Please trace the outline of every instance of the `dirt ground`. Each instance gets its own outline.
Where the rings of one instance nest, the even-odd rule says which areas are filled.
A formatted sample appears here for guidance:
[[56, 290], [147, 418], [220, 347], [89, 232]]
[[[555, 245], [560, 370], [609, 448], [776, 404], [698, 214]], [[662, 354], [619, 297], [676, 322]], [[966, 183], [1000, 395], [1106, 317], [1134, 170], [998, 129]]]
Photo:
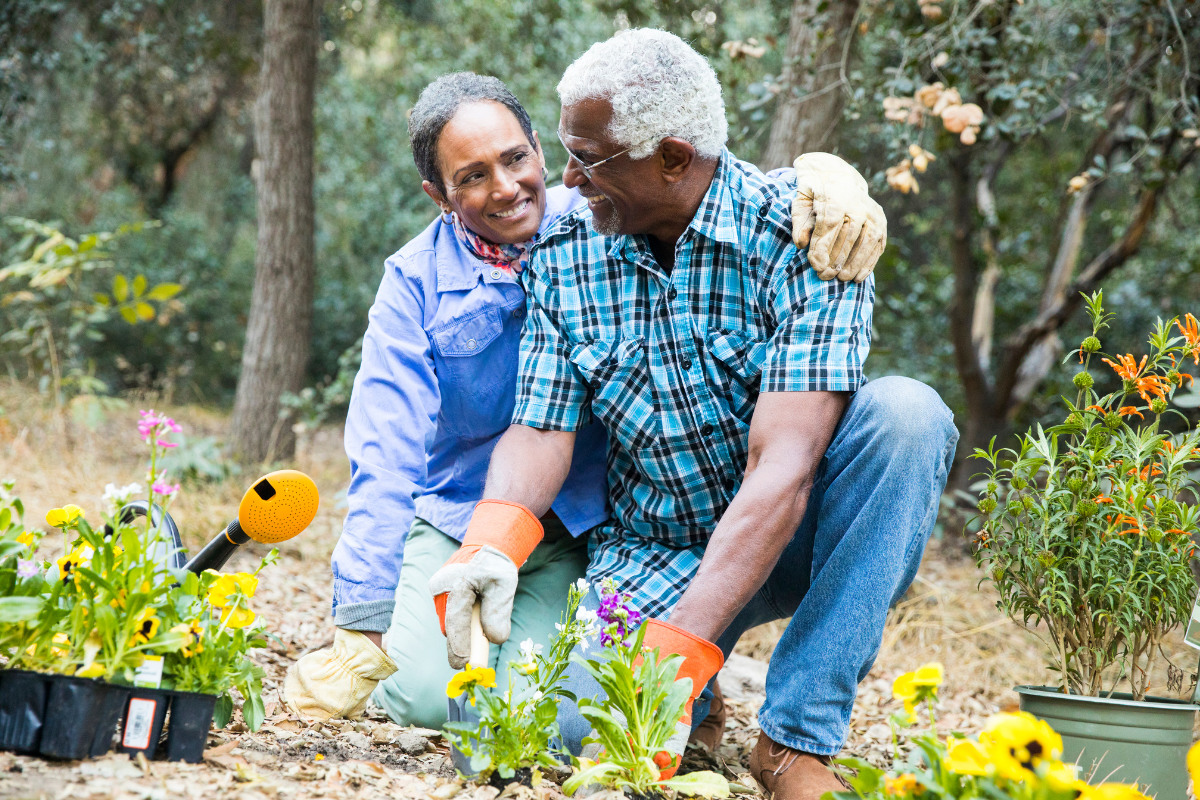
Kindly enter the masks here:
[[[401, 797], [468, 800], [548, 800], [562, 795], [551, 781], [534, 790], [514, 785], [504, 790], [457, 781], [439, 732], [398, 727], [372, 708], [364, 721], [307, 725], [288, 715], [279, 696], [285, 671], [296, 658], [333, 641], [329, 558], [341, 527], [348, 474], [339, 428], [332, 426], [304, 439], [291, 466], [311, 474], [323, 497], [316, 520], [304, 534], [283, 545], [280, 564], [264, 572], [254, 605], [278, 640], [255, 656], [267, 670], [265, 697], [268, 721], [259, 732], [249, 733], [236, 715], [230, 729], [210, 733], [205, 763], [197, 765], [134, 761], [120, 754], [82, 762], [52, 762], [0, 752], [0, 798], [112, 798], [150, 800], [181, 797], [250, 799]], [[1013, 685], [1048, 682], [1037, 638], [996, 611], [995, 595], [956, 540], [930, 544], [916, 582], [890, 614], [877, 662], [859, 688], [847, 750], [880, 765], [890, 763], [892, 746], [887, 717], [899, 707], [890, 696], [894, 676], [932, 660], [944, 663], [946, 676], [937, 710], [939, 730], [978, 731], [989, 714], [1017, 706]], [[73, 502], [97, 519], [105, 483], [144, 482], [143, 448], [135, 430], [136, 410], [152, 406], [154, 398], [130, 398], [123, 407], [110, 408], [93, 428], [76, 421], [69, 408], [58, 414], [21, 387], [0, 384], [0, 478], [14, 478], [27, 509], [26, 524], [39, 525], [47, 509]], [[714, 754], [691, 753], [684, 766], [718, 768], [734, 779], [742, 776], [757, 733], [756, 712], [764, 697], [763, 682], [771, 653], [787, 622], [780, 621], [747, 632], [720, 678], [731, 711], [724, 742]], [[188, 484], [172, 508], [189, 548], [196, 548], [234, 517], [240, 496], [258, 474], [251, 469], [224, 481]], [[202, 407], [163, 408], [183, 424], [188, 437], [223, 436], [226, 418]], [[1195, 671], [1196, 655], [1176, 638], [1165, 651], [1190, 676]], [[242, 552], [229, 568], [249, 568], [266, 550]], [[1153, 693], [1167, 696], [1165, 667], [1156, 677]]]

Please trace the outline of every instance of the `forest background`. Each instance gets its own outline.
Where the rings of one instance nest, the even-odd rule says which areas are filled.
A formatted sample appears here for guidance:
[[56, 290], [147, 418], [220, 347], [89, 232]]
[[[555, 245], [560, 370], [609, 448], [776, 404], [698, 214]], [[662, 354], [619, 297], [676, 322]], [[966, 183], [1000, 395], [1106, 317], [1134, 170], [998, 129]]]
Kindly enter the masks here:
[[[1043, 418], [1077, 371], [1061, 357], [1086, 333], [1078, 292], [1102, 287], [1115, 318], [1105, 351], [1142, 353], [1139, 337], [1156, 319], [1200, 311], [1200, 102], [1200, 2], [1190, 0], [864, 0], [857, 2], [762, 0], [355, 0], [316, 3], [317, 56], [313, 114], [315, 240], [312, 312], [303, 380], [282, 398], [275, 456], [286, 455], [288, 431], [302, 434], [343, 411], [384, 260], [429, 223], [436, 210], [423, 193], [407, 144], [406, 114], [425, 85], [446, 71], [469, 70], [501, 77], [525, 104], [544, 143], [553, 184], [567, 157], [555, 141], [558, 77], [589, 45], [631, 25], [673, 30], [710, 59], [724, 86], [732, 152], [767, 169], [807, 150], [836, 151], [866, 176], [889, 219], [889, 245], [877, 268], [873, 344], [867, 375], [905, 374], [933, 385], [955, 412], [963, 437], [954, 486], [963, 490], [973, 469], [962, 459], [990, 437]], [[0, 372], [31, 387], [78, 424], [93, 424], [130, 392], [150, 393], [168, 403], [232, 405], [241, 370], [256, 262], [256, 180], [262, 177], [254, 130], [265, 38], [262, 3], [211, 0], [19, 0], [0, 8], [0, 248]], [[964, 132], [924, 100], [950, 91], [979, 112]], [[192, 456], [199, 470], [220, 470], [219, 442]], [[1195, 420], [1200, 392], [1177, 394], [1177, 410]], [[51, 239], [65, 256], [54, 263], [37, 246]]]

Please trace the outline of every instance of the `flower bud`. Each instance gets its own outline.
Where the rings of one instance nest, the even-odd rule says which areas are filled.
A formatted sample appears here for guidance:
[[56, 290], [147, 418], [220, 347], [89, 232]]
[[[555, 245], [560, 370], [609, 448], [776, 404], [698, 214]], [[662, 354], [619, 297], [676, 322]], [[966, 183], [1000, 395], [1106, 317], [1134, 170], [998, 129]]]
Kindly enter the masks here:
[[1080, 426], [1084, 423], [1082, 418], [1077, 412], [1071, 412], [1064, 421], [1066, 425], [1075, 426]]
[[1032, 498], [1027, 496], [1022, 498], [1022, 503], [1026, 511], [1032, 512], [1035, 507], [1035, 504]]
[[1086, 518], [1095, 514], [1099, 508], [1098, 504], [1090, 500], [1083, 500], [1077, 506], [1077, 513], [1082, 518]]
[[1048, 568], [1053, 566], [1057, 560], [1052, 552], [1043, 550], [1038, 554], [1038, 560], [1043, 566]]
[[1006, 506], [1008, 513], [1014, 516], [1019, 515], [1023, 509], [1022, 503], [1018, 500], [1009, 500]]
[[1084, 482], [1082, 478], [1078, 476], [1073, 476], [1067, 479], [1067, 486], [1070, 491], [1074, 493], [1078, 493], [1083, 488]]
[[1021, 477], [1014, 477], [1011, 482], [1013, 487], [1019, 491], [1024, 489], [1028, 485], [1026, 479]]
[[990, 495], [994, 495], [998, 490], [998, 485], [993, 481], [989, 481], [986, 486], [986, 492]]
[[1146, 533], [1153, 543], [1159, 543], [1163, 537], [1164, 533], [1161, 529], [1154, 527], [1147, 529]]
[[1159, 415], [1165, 412], [1168, 407], [1167, 400], [1157, 397], [1150, 402], [1150, 409], [1154, 414]]
[[1099, 339], [1094, 336], [1087, 336], [1081, 344], [1081, 348], [1084, 352], [1093, 353], [1100, 349], [1101, 344]]
[[1104, 416], [1104, 425], [1111, 430], [1115, 430], [1121, 427], [1122, 423], [1121, 417], [1116, 412], [1110, 412]]
[[1094, 378], [1086, 371], [1082, 371], [1074, 375], [1073, 382], [1077, 389], [1090, 389], [1094, 384]]
[[989, 497], [980, 501], [977, 506], [980, 512], [985, 515], [990, 515], [992, 511], [994, 511], [997, 505], [996, 500]]

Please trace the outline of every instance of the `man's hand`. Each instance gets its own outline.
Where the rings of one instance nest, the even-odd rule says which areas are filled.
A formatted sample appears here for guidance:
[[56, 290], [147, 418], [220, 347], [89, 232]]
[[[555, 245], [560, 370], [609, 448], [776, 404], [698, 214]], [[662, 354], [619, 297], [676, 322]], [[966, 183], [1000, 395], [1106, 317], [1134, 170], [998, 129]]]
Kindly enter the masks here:
[[700, 568], [669, 617], [672, 624], [714, 643], [765, 582], [801, 523], [817, 471], [850, 398], [847, 392], [765, 392], [760, 395], [750, 426], [745, 480], [708, 542]]
[[483, 632], [489, 641], [498, 644], [505, 642], [510, 635], [512, 608], [518, 581], [518, 571], [543, 537], [543, 528], [537, 517], [524, 505], [498, 500], [482, 500], [477, 504], [460, 549], [431, 577], [429, 585], [447, 643], [448, 662], [453, 668], [460, 669], [467, 663], [471, 649], [471, 617], [475, 602], [480, 601]]
[[303, 718], [322, 720], [341, 717], [352, 719], [361, 716], [371, 693], [380, 680], [386, 679], [397, 670], [397, 665], [366, 635], [360, 632], [338, 629], [332, 646], [305, 655], [290, 668], [286, 677], [284, 690], [285, 702], [290, 710]]
[[867, 183], [857, 171], [841, 158], [827, 153], [806, 153], [795, 160], [797, 190], [793, 205], [793, 239], [798, 248], [809, 247], [808, 260], [821, 280], [863, 281], [873, 270], [886, 245], [887, 222], [881, 206], [869, 197]]
[[655, 755], [654, 759], [661, 771], [660, 780], [670, 779], [677, 771], [692, 728], [692, 711], [694, 703], [711, 679], [720, 671], [724, 660], [723, 653], [716, 645], [670, 624], [652, 619], [647, 621], [643, 645], [650, 650], [658, 649], [661, 658], [671, 654], [683, 655], [684, 660], [678, 671], [676, 680], [688, 678], [692, 681], [691, 693], [685, 705], [683, 715], [676, 725], [676, 732], [668, 741], [665, 750]]

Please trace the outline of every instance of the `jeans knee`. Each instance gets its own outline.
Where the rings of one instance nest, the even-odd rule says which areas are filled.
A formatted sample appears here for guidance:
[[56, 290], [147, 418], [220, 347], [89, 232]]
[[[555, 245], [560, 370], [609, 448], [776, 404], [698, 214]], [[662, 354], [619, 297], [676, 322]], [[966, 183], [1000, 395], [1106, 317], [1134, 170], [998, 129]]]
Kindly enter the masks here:
[[862, 403], [864, 412], [870, 415], [873, 425], [879, 433], [883, 434], [892, 446], [911, 447], [936, 447], [940, 452], [949, 443], [957, 441], [958, 433], [953, 421], [953, 415], [935, 390], [919, 381], [901, 376], [888, 376], [868, 382], [855, 396], [855, 404]]

